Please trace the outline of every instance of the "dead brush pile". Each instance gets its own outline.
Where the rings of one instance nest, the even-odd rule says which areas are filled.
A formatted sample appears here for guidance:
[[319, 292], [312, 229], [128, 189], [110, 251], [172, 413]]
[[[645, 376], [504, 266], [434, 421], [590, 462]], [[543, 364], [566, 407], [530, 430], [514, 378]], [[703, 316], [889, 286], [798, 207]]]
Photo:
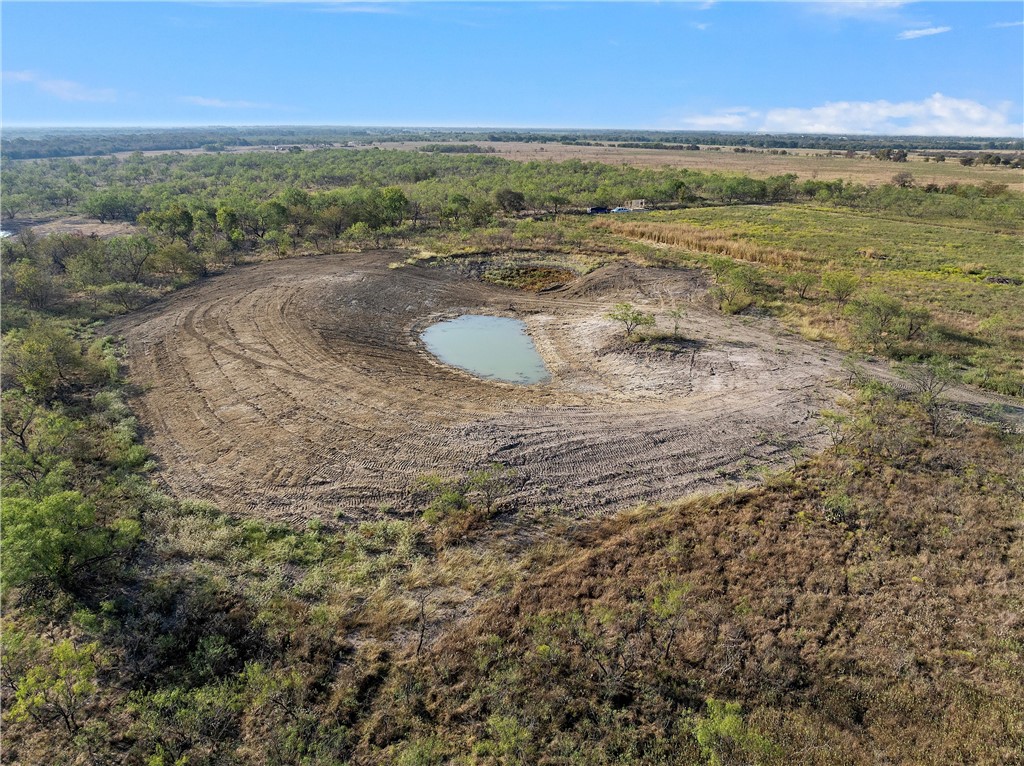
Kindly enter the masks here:
[[598, 220], [593, 225], [625, 237], [683, 248], [691, 251], [725, 256], [738, 260], [778, 267], [793, 268], [813, 259], [809, 254], [798, 251], [776, 248], [738, 239], [733, 236], [680, 223], [651, 223]]

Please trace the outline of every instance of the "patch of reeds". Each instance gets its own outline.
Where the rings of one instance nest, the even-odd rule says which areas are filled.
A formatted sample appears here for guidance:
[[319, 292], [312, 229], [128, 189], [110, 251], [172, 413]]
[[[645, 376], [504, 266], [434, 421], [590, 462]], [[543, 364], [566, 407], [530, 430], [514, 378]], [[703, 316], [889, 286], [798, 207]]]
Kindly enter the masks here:
[[799, 251], [777, 248], [739, 239], [729, 235], [681, 223], [628, 222], [600, 219], [594, 225], [625, 237], [677, 247], [696, 252], [726, 256], [738, 260], [778, 267], [793, 267], [812, 259], [810, 255]]

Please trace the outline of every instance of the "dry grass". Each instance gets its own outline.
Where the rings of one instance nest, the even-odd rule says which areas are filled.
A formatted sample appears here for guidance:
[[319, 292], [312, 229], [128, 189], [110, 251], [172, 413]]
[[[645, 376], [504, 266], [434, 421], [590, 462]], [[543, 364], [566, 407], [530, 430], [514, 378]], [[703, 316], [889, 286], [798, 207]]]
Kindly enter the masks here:
[[683, 223], [652, 223], [598, 219], [593, 227], [607, 230], [617, 235], [653, 243], [678, 247], [698, 253], [720, 255], [747, 262], [787, 268], [799, 267], [802, 263], [814, 260], [813, 256], [802, 252], [761, 245], [729, 235]]
[[[696, 744], [679, 717], [686, 706], [699, 711], [706, 696], [741, 701], [749, 723], [775, 745], [741, 752], [735, 764], [1010, 763], [1024, 745], [1019, 702], [1023, 693], [1020, 592], [1014, 585], [1021, 574], [1019, 444], [970, 425], [931, 439], [914, 408], [884, 396], [857, 410], [858, 421], [839, 450], [755, 490], [624, 514], [577, 535], [576, 547], [527, 577], [512, 593], [481, 605], [472, 621], [441, 636], [403, 684], [429, 690], [395, 707], [397, 686], [376, 700], [407, 742], [417, 734], [436, 737], [447, 754], [464, 753], [473, 741], [502, 753], [501, 729], [514, 731], [519, 758], [492, 763], [605, 763], [598, 756], [613, 750], [650, 755], [623, 763], [696, 763]], [[387, 743], [387, 733], [370, 727], [366, 734]], [[423, 704], [417, 719], [402, 711]]]

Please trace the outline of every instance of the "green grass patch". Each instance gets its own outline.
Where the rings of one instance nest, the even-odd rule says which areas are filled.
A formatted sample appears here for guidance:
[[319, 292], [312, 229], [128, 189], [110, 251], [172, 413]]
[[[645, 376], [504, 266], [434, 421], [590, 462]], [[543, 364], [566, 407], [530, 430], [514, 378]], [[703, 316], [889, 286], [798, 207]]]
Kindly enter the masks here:
[[[872, 214], [848, 208], [815, 205], [743, 206], [690, 209], [652, 214], [627, 237], [660, 244], [663, 256], [712, 269], [718, 290], [728, 291], [732, 265], [742, 263], [742, 270], [755, 270], [760, 284], [746, 291], [757, 305], [772, 311], [809, 337], [834, 340], [844, 347], [901, 356], [912, 354], [946, 354], [961, 363], [970, 382], [1007, 394], [1024, 395], [1024, 252], [1020, 225], [1014, 232], [993, 232], [990, 218], [1016, 203], [1016, 197], [970, 201], [978, 210], [992, 214], [969, 220], [951, 220], [944, 209], [918, 211], [922, 217], [900, 217], [894, 213]], [[909, 311], [926, 311], [931, 317], [930, 332], [911, 343], [887, 344], [884, 351], [858, 341], [855, 305], [869, 294], [883, 294], [899, 300]], [[851, 274], [858, 286], [848, 303], [836, 300], [821, 279], [838, 271]], [[716, 249], [703, 253], [701, 230]], [[691, 249], [671, 244], [673, 240], [695, 242]]]
[[575, 278], [575, 274], [569, 270], [552, 267], [538, 266], [527, 266], [507, 265], [488, 270], [483, 274], [483, 278], [487, 281], [504, 286], [530, 291], [538, 292], [565, 284]]

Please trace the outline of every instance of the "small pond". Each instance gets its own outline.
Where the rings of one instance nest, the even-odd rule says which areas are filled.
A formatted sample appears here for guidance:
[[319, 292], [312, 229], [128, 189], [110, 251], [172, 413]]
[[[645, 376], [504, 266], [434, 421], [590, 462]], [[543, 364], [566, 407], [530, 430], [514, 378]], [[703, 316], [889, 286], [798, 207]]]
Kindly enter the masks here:
[[529, 335], [523, 322], [512, 318], [478, 315], [464, 315], [455, 319], [436, 323], [422, 332], [421, 337], [428, 350], [441, 361], [484, 378], [519, 384], [533, 384], [549, 380], [550, 376]]

